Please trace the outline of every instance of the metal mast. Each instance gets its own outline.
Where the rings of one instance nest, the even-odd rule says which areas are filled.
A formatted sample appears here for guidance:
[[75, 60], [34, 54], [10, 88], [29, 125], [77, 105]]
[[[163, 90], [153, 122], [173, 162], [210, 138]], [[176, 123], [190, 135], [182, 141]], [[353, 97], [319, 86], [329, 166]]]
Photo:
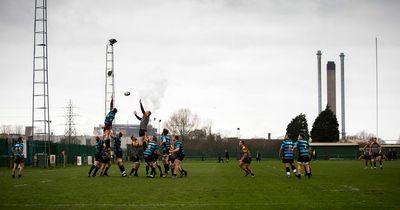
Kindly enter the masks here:
[[75, 143], [75, 138], [73, 142], [71, 141], [77, 134], [75, 127], [74, 117], [78, 115], [74, 114], [74, 110], [73, 109], [77, 107], [74, 107], [71, 100], [69, 100], [69, 103], [67, 107], [66, 106], [67, 110], [65, 129], [65, 137], [67, 137], [67, 142], [68, 144]]
[[341, 69], [341, 110], [342, 114], [341, 118], [342, 122], [342, 127], [341, 136], [342, 140], [346, 139], [345, 122], [345, 85], [344, 62], [344, 57], [345, 57], [344, 53], [340, 53]]
[[321, 56], [322, 54], [320, 50], [318, 50], [316, 55], [317, 55], [318, 66], [317, 64], [318, 71], [318, 114], [320, 114], [322, 110], [322, 95], [321, 78]]
[[[50, 127], [49, 104], [48, 70], [48, 61], [47, 38], [47, 0], [35, 0], [34, 34], [34, 46], [33, 69], [33, 86], [32, 109], [32, 134], [33, 140], [50, 141]], [[43, 151], [33, 151], [36, 152], [47, 152], [47, 147], [45, 142]]]
[[110, 39], [108, 44], [106, 46], [106, 65], [105, 86], [105, 114], [104, 116], [111, 110], [110, 103], [112, 100], [115, 108], [115, 93], [114, 78], [115, 74], [114, 69], [114, 52], [113, 45], [118, 41], [115, 39]]

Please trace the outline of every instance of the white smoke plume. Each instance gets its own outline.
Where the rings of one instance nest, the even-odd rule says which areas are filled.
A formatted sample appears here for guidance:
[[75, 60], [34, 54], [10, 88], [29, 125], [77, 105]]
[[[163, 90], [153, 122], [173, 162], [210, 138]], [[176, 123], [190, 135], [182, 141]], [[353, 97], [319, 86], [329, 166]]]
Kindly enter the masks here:
[[146, 87], [141, 90], [139, 95], [142, 100], [143, 105], [146, 111], [149, 110], [153, 112], [153, 113], [157, 111], [160, 107], [161, 101], [163, 98], [165, 94], [168, 84], [168, 79], [166, 78], [159, 78], [157, 79], [153, 79], [151, 82], [147, 83]]

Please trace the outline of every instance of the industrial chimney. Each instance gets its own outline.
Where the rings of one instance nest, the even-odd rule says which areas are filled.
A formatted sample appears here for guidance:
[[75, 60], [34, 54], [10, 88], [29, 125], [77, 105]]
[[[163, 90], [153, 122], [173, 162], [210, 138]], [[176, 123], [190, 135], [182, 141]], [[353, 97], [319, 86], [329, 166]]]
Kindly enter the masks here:
[[343, 141], [346, 137], [345, 124], [345, 93], [344, 68], [344, 57], [345, 57], [344, 53], [340, 53], [341, 70], [341, 110], [342, 114], [341, 118], [342, 122], [342, 126], [341, 137]]
[[333, 61], [328, 61], [327, 66], [327, 101], [328, 105], [335, 115], [336, 115], [336, 86], [335, 67], [335, 62]]
[[322, 109], [322, 95], [321, 78], [321, 56], [322, 54], [320, 50], [318, 50], [316, 55], [317, 55], [318, 66], [317, 64], [318, 71], [318, 114], [321, 113]]

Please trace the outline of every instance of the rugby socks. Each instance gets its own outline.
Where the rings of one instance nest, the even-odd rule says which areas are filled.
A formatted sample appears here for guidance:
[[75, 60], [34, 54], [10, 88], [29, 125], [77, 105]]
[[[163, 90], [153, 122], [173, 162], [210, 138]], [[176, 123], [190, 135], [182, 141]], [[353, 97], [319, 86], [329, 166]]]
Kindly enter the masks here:
[[286, 171], [286, 175], [289, 176], [290, 176], [290, 168], [289, 167], [285, 167]]
[[103, 175], [108, 176], [108, 172], [107, 174], [109, 168], [111, 167], [109, 166], [108, 165], [105, 169], [104, 173], [103, 174]]
[[101, 167], [95, 167], [95, 170], [92, 176], [93, 177], [97, 176], [96, 175], [96, 174], [100, 168]]
[[164, 164], [165, 175], [166, 174], [169, 172], [169, 164]]
[[373, 166], [374, 164], [374, 168], [376, 168], [376, 161], [374, 161]]
[[380, 165], [381, 170], [383, 167], [383, 165], [382, 160], [379, 161]]
[[156, 173], [156, 168], [154, 167], [150, 168], [152, 169], [151, 172], [151, 176], [153, 176], [154, 177]]
[[296, 166], [295, 168], [294, 164], [291, 164], [291, 168], [293, 172], [294, 171], [295, 173], [296, 169]]
[[95, 168], [97, 166], [93, 165], [92, 165], [88, 173], [88, 176], [90, 176], [92, 172]]
[[121, 173], [122, 175], [125, 171], [124, 165], [120, 166], [119, 167]]
[[146, 166], [146, 175], [148, 175], [149, 170], [149, 166], [147, 164]]
[[131, 176], [134, 171], [136, 171], [135, 168], [132, 168], [129, 175]]

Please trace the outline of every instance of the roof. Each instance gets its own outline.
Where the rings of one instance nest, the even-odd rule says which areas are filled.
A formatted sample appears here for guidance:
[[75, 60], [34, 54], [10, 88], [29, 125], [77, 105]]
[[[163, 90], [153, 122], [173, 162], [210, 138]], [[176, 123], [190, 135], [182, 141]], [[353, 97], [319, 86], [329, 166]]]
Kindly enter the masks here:
[[312, 142], [311, 141], [310, 146], [336, 146], [340, 147], [351, 146], [357, 146], [358, 148], [359, 144], [355, 143], [330, 143], [332, 142], [327, 143], [323, 142], [325, 143], [319, 142]]
[[391, 148], [400, 148], [400, 144], [381, 144], [382, 147]]

